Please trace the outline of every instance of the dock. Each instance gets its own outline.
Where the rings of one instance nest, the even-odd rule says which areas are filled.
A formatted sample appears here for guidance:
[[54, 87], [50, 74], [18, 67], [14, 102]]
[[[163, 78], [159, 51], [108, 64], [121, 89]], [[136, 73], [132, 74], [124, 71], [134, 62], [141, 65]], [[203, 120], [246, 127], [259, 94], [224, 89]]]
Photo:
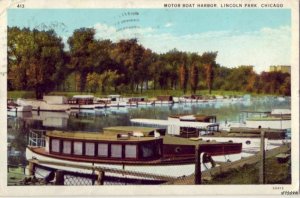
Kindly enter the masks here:
[[[215, 176], [225, 173], [234, 169], [237, 169], [242, 167], [246, 165], [252, 165], [260, 162], [260, 155], [258, 152], [258, 154], [245, 158], [242, 159], [237, 161], [219, 164], [221, 165], [211, 169], [201, 172], [202, 180], [206, 179], [210, 179]], [[287, 142], [287, 144], [281, 146], [265, 152], [267, 158], [275, 157], [280, 154], [288, 152], [291, 148], [291, 144]], [[181, 178], [165, 183], [165, 185], [194, 185], [195, 177], [196, 176], [193, 174], [182, 178]]]

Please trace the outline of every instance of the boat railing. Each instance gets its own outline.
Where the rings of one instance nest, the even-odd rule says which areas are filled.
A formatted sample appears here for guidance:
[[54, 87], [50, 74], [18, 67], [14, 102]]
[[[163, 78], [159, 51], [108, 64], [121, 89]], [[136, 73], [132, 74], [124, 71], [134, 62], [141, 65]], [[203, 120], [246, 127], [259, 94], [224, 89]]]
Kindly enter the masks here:
[[46, 131], [45, 130], [31, 129], [30, 128], [29, 134], [28, 145], [32, 147], [45, 147], [45, 135]]

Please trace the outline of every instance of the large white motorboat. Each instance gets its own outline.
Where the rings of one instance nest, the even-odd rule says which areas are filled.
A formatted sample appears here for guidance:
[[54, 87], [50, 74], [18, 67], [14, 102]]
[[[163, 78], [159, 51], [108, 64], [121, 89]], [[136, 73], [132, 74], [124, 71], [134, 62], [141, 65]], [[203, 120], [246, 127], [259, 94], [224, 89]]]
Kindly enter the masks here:
[[[92, 167], [107, 168], [115, 170], [133, 171], [143, 174], [150, 174], [175, 178], [189, 175], [195, 172], [195, 147], [199, 145], [202, 153], [206, 153], [216, 161], [225, 160], [224, 155], [235, 160], [240, 159], [240, 155], [242, 145], [239, 143], [226, 142], [206, 141], [176, 137], [168, 135], [161, 135], [156, 129], [148, 128], [126, 127], [127, 126], [108, 128], [102, 133], [73, 132], [53, 131], [48, 131], [45, 135], [45, 143], [43, 147], [35, 147], [29, 146], [26, 150], [26, 158], [29, 160], [33, 159], [50, 163], [44, 163], [43, 165], [49, 168], [70, 171], [78, 171], [77, 168], [63, 166], [60, 164], [81, 165], [88, 165]], [[212, 167], [213, 163], [203, 163], [201, 166], [202, 170]], [[111, 176], [115, 176], [112, 170], [105, 175]], [[91, 174], [92, 170], [85, 170], [85, 173]], [[131, 176], [136, 179], [142, 179], [139, 177]], [[119, 177], [125, 177], [120, 174]]]

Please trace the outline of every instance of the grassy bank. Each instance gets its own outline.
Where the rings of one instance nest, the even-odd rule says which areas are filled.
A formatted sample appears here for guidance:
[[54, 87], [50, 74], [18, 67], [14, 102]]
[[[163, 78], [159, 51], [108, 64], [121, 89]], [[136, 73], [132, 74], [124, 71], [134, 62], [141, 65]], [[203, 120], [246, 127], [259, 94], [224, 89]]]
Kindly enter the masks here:
[[[238, 169], [232, 169], [231, 171], [221, 174], [214, 176], [211, 181], [207, 181], [204, 183], [209, 184], [259, 184], [259, 163], [257, 163], [253, 165], [245, 165], [242, 167]], [[291, 172], [290, 159], [288, 162], [284, 163], [279, 163], [276, 158], [277, 157], [273, 157], [266, 159], [266, 174], [265, 172], [266, 178], [265, 177], [266, 184], [291, 184]]]
[[18, 183], [25, 178], [24, 169], [25, 168], [17, 167], [14, 168], [10, 167], [9, 169], [8, 176], [8, 186], [16, 185], [20, 185]]
[[[181, 90], [146, 90], [141, 93], [139, 92], [127, 92], [121, 93], [122, 96], [134, 97], [141, 96], [151, 98], [161, 95], [170, 95], [174, 96], [191, 95], [190, 91], [184, 94]], [[234, 96], [242, 96], [246, 94], [249, 94], [253, 96], [266, 96], [266, 94], [260, 94], [252, 93], [237, 91], [214, 90], [213, 90], [211, 94], [209, 94], [209, 90], [202, 90], [196, 92], [197, 95], [213, 95]], [[110, 94], [118, 94], [120, 93], [105, 93], [105, 94], [98, 92], [99, 93], [81, 92], [52, 92], [47, 95], [57, 95], [62, 96], [71, 97], [74, 95], [90, 95], [88, 94], [94, 95], [98, 97], [101, 97], [106, 96]], [[35, 98], [35, 93], [32, 91], [8, 91], [8, 98], [14, 98], [12, 99], [23, 98]]]

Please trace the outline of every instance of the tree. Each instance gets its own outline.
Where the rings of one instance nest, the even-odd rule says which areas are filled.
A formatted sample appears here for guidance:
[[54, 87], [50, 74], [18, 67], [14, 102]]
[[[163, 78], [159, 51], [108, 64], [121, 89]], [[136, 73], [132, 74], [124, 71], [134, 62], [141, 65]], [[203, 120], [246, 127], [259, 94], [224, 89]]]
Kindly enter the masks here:
[[[9, 76], [11, 77], [13, 86], [17, 89], [34, 90], [37, 99], [41, 99], [45, 93], [52, 91], [58, 84], [62, 83], [63, 79], [61, 73], [64, 68], [64, 55], [62, 39], [58, 37], [53, 30], [45, 31], [39, 31], [35, 29], [31, 30], [27, 29], [12, 28], [8, 28], [8, 48], [8, 66]], [[17, 36], [14, 39], [10, 36]]]
[[117, 43], [115, 45], [111, 53], [111, 58], [118, 64], [125, 68], [124, 73], [124, 77], [127, 82], [130, 86], [132, 92], [133, 91], [137, 88], [138, 88], [138, 84], [148, 78], [149, 72], [147, 72], [148, 68], [148, 57], [146, 61], [142, 59], [146, 56], [148, 56], [145, 48], [141, 45], [137, 43], [137, 39], [130, 39], [128, 40], [121, 40]]
[[217, 52], [206, 52], [202, 54], [201, 59], [201, 60], [204, 65], [206, 72], [206, 83], [207, 85], [209, 90], [209, 94], [211, 94], [212, 86], [213, 86], [214, 74], [214, 68], [216, 65], [216, 61], [215, 61], [217, 56]]
[[148, 81], [151, 75], [149, 73], [149, 68], [151, 64], [152, 58], [152, 51], [148, 49], [147, 49], [143, 51], [142, 57], [140, 65], [139, 63], [138, 74], [140, 85], [140, 91], [142, 94], [143, 90], [144, 82], [148, 83]]
[[188, 73], [187, 69], [185, 65], [181, 65], [179, 69], [179, 79], [181, 87], [184, 93], [185, 94], [187, 90], [188, 74]]
[[106, 91], [105, 87], [109, 88], [113, 86], [116, 86], [116, 82], [120, 76], [121, 75], [117, 74], [117, 71], [113, 71], [110, 70], [106, 71], [99, 75], [99, 85], [101, 88], [102, 93], [105, 93]]
[[91, 59], [91, 55], [95, 52], [96, 45], [94, 37], [95, 33], [95, 30], [91, 28], [81, 28], [74, 31], [72, 36], [68, 38], [68, 43], [70, 47], [70, 55], [71, 57], [69, 67], [72, 71], [77, 71], [79, 75], [79, 79], [80, 89], [81, 92], [84, 91], [86, 81], [86, 77], [89, 72], [92, 71], [95, 64], [92, 60], [96, 60], [95, 59]]
[[291, 80], [290, 76], [287, 76], [284, 81], [280, 87], [280, 94], [287, 95], [285, 96], [290, 96], [291, 94]]
[[89, 90], [90, 91], [94, 93], [96, 93], [97, 90], [99, 86], [99, 75], [95, 72], [91, 73], [90, 72], [87, 76], [86, 83], [87, 87]]
[[190, 73], [190, 82], [192, 93], [195, 94], [198, 86], [199, 76], [199, 72], [198, 67], [194, 64], [193, 64], [190, 70], [191, 70]]

